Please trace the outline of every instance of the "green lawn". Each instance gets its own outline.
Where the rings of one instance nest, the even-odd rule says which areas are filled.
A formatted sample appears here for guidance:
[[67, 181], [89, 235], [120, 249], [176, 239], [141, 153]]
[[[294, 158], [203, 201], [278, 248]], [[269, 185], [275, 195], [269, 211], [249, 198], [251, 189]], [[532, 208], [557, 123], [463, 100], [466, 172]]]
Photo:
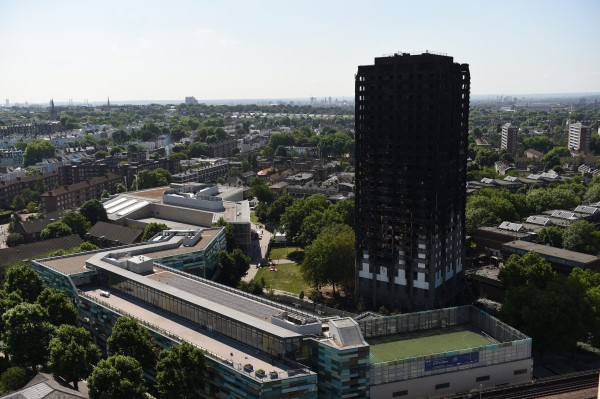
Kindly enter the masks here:
[[371, 363], [375, 363], [425, 355], [456, 350], [483, 346], [492, 343], [489, 339], [477, 332], [471, 329], [469, 325], [459, 325], [450, 327], [420, 331], [372, 339], [367, 340], [370, 346]]
[[259, 269], [254, 279], [260, 281], [263, 277], [269, 289], [273, 289], [285, 291], [295, 295], [297, 295], [302, 291], [308, 292], [306, 291], [310, 289], [310, 287], [301, 276], [298, 264], [294, 263], [289, 263], [287, 264], [276, 265], [277, 271], [270, 271], [268, 266]]
[[252, 223], [257, 224], [263, 225], [259, 222], [257, 215], [256, 217], [256, 215], [254, 211], [253, 210], [250, 214], [250, 218]]
[[303, 256], [303, 249], [299, 247], [272, 247], [270, 253], [269, 257], [272, 259], [284, 259], [297, 260], [299, 256]]

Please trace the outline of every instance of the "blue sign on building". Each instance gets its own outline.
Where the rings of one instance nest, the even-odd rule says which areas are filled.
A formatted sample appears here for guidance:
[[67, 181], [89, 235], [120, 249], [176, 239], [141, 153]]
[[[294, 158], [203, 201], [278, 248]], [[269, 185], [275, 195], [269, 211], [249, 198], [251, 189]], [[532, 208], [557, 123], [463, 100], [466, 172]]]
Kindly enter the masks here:
[[459, 366], [461, 365], [475, 363], [479, 362], [479, 352], [472, 352], [472, 353], [453, 355], [449, 355], [444, 357], [440, 357], [428, 360], [425, 361], [425, 371], [431, 371], [449, 367]]

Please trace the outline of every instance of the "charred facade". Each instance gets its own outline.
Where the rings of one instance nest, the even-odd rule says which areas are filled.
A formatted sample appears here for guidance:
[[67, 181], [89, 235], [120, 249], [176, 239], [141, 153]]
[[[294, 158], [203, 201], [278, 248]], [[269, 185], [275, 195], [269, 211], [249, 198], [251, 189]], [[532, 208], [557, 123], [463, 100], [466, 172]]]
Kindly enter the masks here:
[[466, 171], [470, 78], [468, 65], [455, 63], [450, 56], [425, 53], [420, 55], [400, 54], [375, 59], [374, 65], [359, 66], [355, 80], [356, 126], [356, 215], [357, 245], [356, 295], [374, 308], [384, 305], [391, 309], [418, 310], [442, 307], [451, 302], [462, 287], [464, 263], [466, 182]]

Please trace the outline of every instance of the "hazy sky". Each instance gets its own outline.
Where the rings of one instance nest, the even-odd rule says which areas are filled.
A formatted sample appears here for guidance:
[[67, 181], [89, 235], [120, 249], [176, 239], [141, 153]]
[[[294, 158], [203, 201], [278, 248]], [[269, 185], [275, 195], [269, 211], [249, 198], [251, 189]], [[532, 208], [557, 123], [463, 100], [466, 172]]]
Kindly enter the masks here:
[[374, 57], [399, 52], [419, 53], [426, 50], [449, 54], [457, 62], [470, 64], [472, 94], [499, 94], [600, 92], [600, 0], [531, 0], [474, 0], [414, 1], [343, 0], [206, 1], [52, 0], [0, 0], [0, 102], [45, 102], [53, 97], [57, 101], [105, 100], [180, 99], [192, 95], [199, 99], [233, 99], [354, 96], [354, 76], [358, 65], [372, 64]]

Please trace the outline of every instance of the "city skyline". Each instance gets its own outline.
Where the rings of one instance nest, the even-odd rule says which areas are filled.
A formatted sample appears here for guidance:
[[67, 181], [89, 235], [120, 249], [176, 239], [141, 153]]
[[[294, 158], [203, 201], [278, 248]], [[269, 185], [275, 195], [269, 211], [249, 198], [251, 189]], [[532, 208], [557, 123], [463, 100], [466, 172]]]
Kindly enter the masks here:
[[[25, 2], [3, 2], [0, 6], [0, 50], [6, 57], [0, 77], [0, 100], [9, 99], [11, 103], [46, 103], [51, 97], [57, 102], [102, 101], [110, 97], [111, 102], [160, 99], [168, 100], [194, 96], [198, 99], [303, 98], [352, 97], [354, 76], [358, 65], [367, 65], [376, 57], [397, 52], [418, 53], [428, 51], [450, 54], [458, 63], [468, 63], [472, 71], [472, 95], [498, 94], [513, 95], [540, 93], [583, 93], [600, 92], [600, 55], [594, 50], [600, 29], [593, 19], [600, 13], [600, 3], [584, 0], [574, 2], [550, 1], [487, 3], [473, 1], [413, 3], [377, 1], [366, 6], [356, 1], [306, 2], [301, 6], [271, 1], [249, 3], [234, 1], [223, 4], [183, 1], [166, 4], [158, 1], [106, 2], [82, 2], [59, 1], [48, 3], [36, 0]], [[577, 30], [567, 29], [573, 23]]]

